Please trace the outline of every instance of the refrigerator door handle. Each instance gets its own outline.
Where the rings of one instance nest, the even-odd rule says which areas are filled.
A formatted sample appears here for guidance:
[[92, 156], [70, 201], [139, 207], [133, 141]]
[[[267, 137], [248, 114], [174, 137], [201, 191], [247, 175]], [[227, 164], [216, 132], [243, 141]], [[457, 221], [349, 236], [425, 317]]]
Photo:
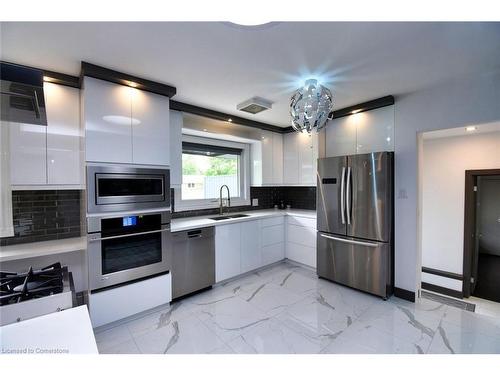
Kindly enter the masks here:
[[350, 225], [351, 223], [351, 172], [351, 166], [347, 168], [346, 197], [346, 205], [345, 203], [346, 208], [347, 224]]
[[341, 198], [340, 196], [341, 201], [340, 205], [341, 215], [342, 224], [345, 224], [345, 191], [344, 187], [345, 183], [345, 167], [342, 167], [341, 184], [341, 193], [340, 191]]
[[345, 243], [359, 245], [371, 247], [377, 247], [381, 244], [378, 243], [366, 242], [365, 241], [351, 240], [339, 237], [332, 236], [321, 233], [320, 234], [321, 236], [325, 238], [334, 240]]

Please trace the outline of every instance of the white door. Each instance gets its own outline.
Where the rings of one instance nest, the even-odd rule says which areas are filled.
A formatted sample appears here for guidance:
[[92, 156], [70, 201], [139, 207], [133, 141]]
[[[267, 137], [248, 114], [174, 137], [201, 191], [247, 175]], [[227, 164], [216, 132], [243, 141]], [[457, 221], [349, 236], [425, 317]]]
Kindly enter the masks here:
[[137, 164], [170, 166], [170, 135], [169, 124], [170, 114], [168, 97], [136, 89], [132, 89], [131, 93], [132, 99], [132, 128], [133, 162]]
[[315, 184], [315, 166], [313, 160], [313, 135], [305, 133], [296, 133], [297, 140], [298, 146], [299, 164], [299, 183], [301, 184], [308, 185]]
[[262, 131], [261, 134], [262, 155], [261, 153], [262, 161], [262, 184], [265, 185], [273, 184], [273, 132], [269, 131]]
[[170, 179], [171, 187], [181, 187], [182, 183], [182, 135], [183, 117], [181, 112], [170, 110], [170, 121], [169, 125], [170, 129]]
[[241, 272], [241, 247], [240, 243], [241, 239], [241, 228], [240, 224], [230, 224], [228, 225], [221, 225], [216, 227], [216, 235], [215, 239], [216, 253], [216, 282], [218, 282], [239, 275]]
[[132, 163], [132, 130], [131, 107], [131, 92], [132, 88], [85, 76], [83, 90], [83, 104], [86, 138], [86, 160], [98, 162]]
[[343, 117], [329, 121], [326, 127], [326, 145], [325, 149], [326, 157], [342, 156], [347, 155], [352, 155], [356, 153], [356, 134], [357, 118], [364, 113], [357, 114]]
[[262, 266], [262, 257], [261, 240], [260, 236], [261, 232], [259, 219], [240, 223], [241, 227], [241, 273], [247, 272]]
[[8, 124], [10, 136], [10, 150], [11, 182], [12, 185], [44, 185], [47, 183], [46, 162], [46, 156], [47, 128], [46, 126], [18, 123], [2, 123], [2, 126]]
[[47, 111], [47, 181], [49, 185], [79, 185], [83, 184], [83, 172], [82, 153], [80, 150], [81, 134], [80, 123], [80, 90], [66, 86], [50, 83], [44, 83], [44, 88], [45, 100]]

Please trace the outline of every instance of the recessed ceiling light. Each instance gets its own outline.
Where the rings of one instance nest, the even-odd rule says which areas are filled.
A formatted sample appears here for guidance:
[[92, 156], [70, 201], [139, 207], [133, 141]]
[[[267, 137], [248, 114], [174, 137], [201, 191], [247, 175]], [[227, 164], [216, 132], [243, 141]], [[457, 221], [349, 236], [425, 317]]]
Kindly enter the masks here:
[[468, 132], [472, 132], [478, 129], [477, 128], [476, 126], [475, 126], [469, 126], [464, 129]]
[[46, 82], [52, 82], [53, 80], [52, 78], [47, 76], [43, 76], [43, 81]]
[[232, 122], [233, 121], [231, 117], [230, 119], [229, 117], [228, 122]]
[[206, 132], [208, 130], [205, 128], [202, 130]]
[[359, 109], [351, 111], [351, 114], [355, 114], [360, 112], [362, 110]]
[[129, 84], [128, 85], [131, 87], [135, 88], [139, 85], [136, 83], [131, 81], [127, 83]]

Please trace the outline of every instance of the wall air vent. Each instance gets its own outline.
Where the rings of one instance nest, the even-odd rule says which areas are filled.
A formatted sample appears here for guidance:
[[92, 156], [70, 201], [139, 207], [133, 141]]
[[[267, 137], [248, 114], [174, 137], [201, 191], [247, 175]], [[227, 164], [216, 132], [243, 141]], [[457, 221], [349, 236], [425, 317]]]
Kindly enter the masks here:
[[248, 113], [255, 114], [259, 113], [261, 112], [272, 108], [272, 102], [268, 100], [258, 97], [254, 97], [252, 98], [247, 100], [237, 105], [237, 109]]

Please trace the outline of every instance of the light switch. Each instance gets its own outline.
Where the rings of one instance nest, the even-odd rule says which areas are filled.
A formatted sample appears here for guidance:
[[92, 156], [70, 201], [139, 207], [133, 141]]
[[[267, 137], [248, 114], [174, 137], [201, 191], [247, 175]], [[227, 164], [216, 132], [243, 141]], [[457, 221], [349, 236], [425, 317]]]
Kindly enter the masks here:
[[256, 198], [252, 199], [252, 206], [258, 206], [258, 200], [259, 199]]

